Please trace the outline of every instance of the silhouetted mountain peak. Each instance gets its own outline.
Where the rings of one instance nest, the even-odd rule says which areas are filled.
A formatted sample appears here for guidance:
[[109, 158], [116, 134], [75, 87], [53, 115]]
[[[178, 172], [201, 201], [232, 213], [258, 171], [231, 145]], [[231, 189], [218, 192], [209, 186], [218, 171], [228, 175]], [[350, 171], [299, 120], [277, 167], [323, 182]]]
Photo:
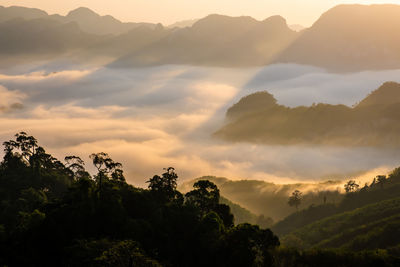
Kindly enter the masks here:
[[251, 17], [247, 16], [236, 17], [232, 17], [224, 15], [215, 14], [211, 14], [193, 24], [193, 28], [202, 29], [202, 28], [209, 29], [210, 27], [214, 27], [221, 28], [228, 27], [231, 29], [235, 26], [251, 26], [249, 27], [256, 25], [258, 21]]
[[90, 9], [85, 7], [81, 7], [79, 8], [78, 8], [69, 12], [67, 16], [69, 18], [77, 19], [88, 18], [95, 18], [95, 19], [100, 17], [101, 16]]
[[400, 32], [400, 5], [392, 5], [384, 4], [382, 5], [340, 5], [333, 8], [324, 13], [321, 17], [286, 49], [278, 58], [277, 62], [287, 62], [318, 66], [339, 71], [367, 70], [376, 69], [390, 69], [399, 67], [400, 55], [398, 48], [400, 43], [400, 36], [394, 33]]
[[277, 105], [277, 101], [274, 96], [266, 91], [261, 91], [249, 95], [244, 97], [238, 102], [228, 109], [226, 116], [231, 119], [239, 117], [245, 114], [251, 113], [258, 110], [262, 110], [274, 107]]
[[16, 18], [22, 18], [27, 20], [32, 19], [40, 18], [48, 16], [48, 14], [44, 11], [39, 9], [33, 8], [29, 8], [17, 6], [4, 7], [0, 6], [0, 22], [3, 21]]
[[12, 6], [8, 7], [2, 7], [8, 10], [8, 12], [13, 13], [11, 12], [18, 13], [23, 13], [21, 14], [28, 13], [35, 13], [35, 14], [44, 16], [47, 15], [47, 12], [44, 11], [36, 8], [31, 8], [19, 6]]
[[393, 17], [397, 17], [400, 10], [400, 6], [392, 4], [376, 4], [372, 5], [350, 4], [343, 4], [334, 7], [323, 13], [319, 19], [315, 22], [313, 26], [325, 26], [329, 25], [333, 27], [337, 27], [339, 25], [347, 27], [354, 27], [365, 24], [374, 24], [378, 27], [390, 26], [388, 25], [383, 25], [382, 22], [391, 20]]
[[400, 84], [395, 82], [385, 82], [384, 84], [377, 89], [372, 92], [357, 105], [357, 107], [362, 107], [376, 105], [388, 105], [393, 104], [400, 103]]
[[269, 17], [268, 18], [262, 21], [262, 23], [266, 23], [278, 26], [285, 26], [286, 28], [287, 24], [286, 19], [281, 16], [277, 15]]

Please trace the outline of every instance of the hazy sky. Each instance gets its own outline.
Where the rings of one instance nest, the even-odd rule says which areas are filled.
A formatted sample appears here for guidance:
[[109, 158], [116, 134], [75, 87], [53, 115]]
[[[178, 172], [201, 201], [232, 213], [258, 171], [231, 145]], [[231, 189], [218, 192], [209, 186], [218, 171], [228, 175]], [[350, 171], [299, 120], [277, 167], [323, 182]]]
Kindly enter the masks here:
[[90, 8], [102, 15], [110, 14], [121, 20], [136, 22], [142, 21], [151, 22], [160, 22], [164, 24], [170, 24], [177, 21], [203, 17], [209, 14], [214, 13], [236, 16], [244, 15], [251, 16], [257, 19], [263, 19], [273, 15], [281, 15], [287, 19], [289, 24], [301, 24], [305, 26], [310, 26], [323, 12], [336, 5], [346, 3], [358, 3], [363, 4], [380, 3], [391, 3], [400, 4], [400, 0], [369, 1], [365, 0], [283, 0], [276, 1], [266, 0], [155, 0], [70, 0], [66, 1], [56, 0], [0, 0], [0, 5], [6, 6], [15, 5], [40, 8], [52, 14], [55, 13], [64, 14], [73, 9], [83, 6]]

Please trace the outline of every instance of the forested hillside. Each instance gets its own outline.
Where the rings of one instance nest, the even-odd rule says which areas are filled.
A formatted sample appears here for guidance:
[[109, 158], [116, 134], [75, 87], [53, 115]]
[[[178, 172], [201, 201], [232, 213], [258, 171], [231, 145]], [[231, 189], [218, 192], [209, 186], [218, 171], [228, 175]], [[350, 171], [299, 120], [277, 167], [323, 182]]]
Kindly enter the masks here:
[[226, 112], [227, 124], [215, 133], [217, 137], [236, 142], [240, 141], [245, 142], [272, 144], [295, 145], [295, 144], [345, 146], [387, 147], [400, 145], [399, 138], [400, 130], [398, 126], [400, 110], [400, 84], [393, 82], [386, 82], [381, 86], [363, 99], [359, 104], [355, 103], [353, 107], [342, 105], [334, 105], [321, 103], [310, 106], [299, 106], [291, 108], [278, 104], [272, 95], [267, 92], [258, 92], [243, 98]]
[[126, 183], [120, 163], [114, 161], [105, 153], [92, 154], [91, 158], [98, 173], [92, 176], [84, 170], [84, 163], [80, 158], [72, 156], [66, 157], [64, 164], [48, 154], [38, 144], [35, 138], [19, 132], [15, 139], [4, 143], [5, 155], [0, 167], [0, 196], [1, 200], [0, 229], [1, 251], [0, 264], [10, 266], [185, 266], [232, 266], [236, 264], [243, 266], [251, 266], [256, 261], [269, 265], [272, 260], [269, 250], [279, 245], [278, 239], [270, 230], [262, 229], [255, 225], [245, 224], [234, 226], [234, 219], [229, 206], [219, 203], [220, 197], [218, 188], [212, 183], [204, 180], [196, 182], [193, 190], [184, 195], [176, 190], [177, 175], [172, 167], [167, 168], [161, 176], [156, 175], [148, 180], [149, 189], [136, 188]]
[[[172, 167], [166, 168], [161, 176], [156, 175], [148, 180], [148, 189], [137, 188], [126, 183], [121, 164], [112, 160], [105, 152], [97, 153], [90, 156], [97, 173], [91, 176], [85, 169], [83, 160], [74, 156], [67, 156], [64, 163], [46, 153], [34, 137], [21, 132], [14, 139], [4, 143], [4, 158], [0, 165], [0, 196], [1, 200], [0, 227], [0, 264], [6, 266], [300, 266], [317, 266], [329, 260], [324, 266], [369, 266], [376, 263], [382, 266], [396, 266], [400, 259], [399, 251], [388, 247], [393, 244], [393, 238], [385, 243], [385, 238], [380, 242], [389, 248], [381, 251], [365, 250], [354, 253], [350, 251], [335, 251], [316, 249], [303, 251], [282, 247], [277, 237], [270, 230], [246, 223], [235, 225], [229, 206], [220, 202], [232, 203], [226, 200], [221, 201], [219, 189], [215, 184], [207, 180], [197, 180], [192, 189], [184, 195], [176, 190], [178, 176]], [[396, 212], [398, 208], [398, 199], [381, 203], [377, 206], [366, 206], [367, 211]], [[390, 222], [379, 233], [387, 234], [397, 222], [397, 216], [384, 221], [374, 221], [367, 227], [371, 230], [374, 224]], [[360, 213], [356, 211], [346, 217], [352, 218]], [[373, 217], [363, 216], [357, 220], [369, 220]], [[382, 246], [369, 246], [369, 250]], [[346, 221], [342, 214], [339, 221]]]
[[266, 181], [245, 179], [235, 180], [231, 180], [227, 178], [211, 176], [205, 176], [196, 179], [187, 181], [179, 186], [181, 190], [185, 192], [191, 190], [192, 184], [199, 180], [207, 180], [211, 181], [217, 185], [220, 191], [222, 196], [250, 211], [256, 215], [262, 216], [267, 220], [278, 221], [293, 213], [296, 209], [287, 205], [288, 196], [296, 189], [303, 192], [302, 198], [302, 202], [299, 206], [300, 210], [313, 205], [318, 205], [324, 202], [324, 197], [327, 203], [337, 203], [342, 199], [343, 195], [339, 190], [342, 186], [342, 180], [310, 183], [298, 183], [278, 184]]
[[[340, 248], [348, 250], [383, 249], [397, 246], [400, 242], [399, 224], [400, 192], [400, 171], [397, 167], [389, 176], [381, 175], [374, 178], [370, 184], [366, 184], [360, 188], [356, 183], [352, 188], [348, 187], [348, 192], [340, 203], [313, 206], [293, 214], [287, 217], [273, 226], [273, 230], [282, 238], [284, 244], [288, 246], [294, 246], [300, 248]], [[354, 184], [351, 180], [349, 184]]]

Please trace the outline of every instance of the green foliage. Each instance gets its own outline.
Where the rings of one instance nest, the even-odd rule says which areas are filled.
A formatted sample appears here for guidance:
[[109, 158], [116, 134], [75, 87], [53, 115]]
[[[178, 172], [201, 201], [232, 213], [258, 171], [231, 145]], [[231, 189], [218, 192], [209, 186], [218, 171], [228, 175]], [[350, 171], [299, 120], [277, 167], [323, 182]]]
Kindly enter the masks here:
[[315, 249], [303, 251], [299, 251], [292, 248], [286, 248], [282, 247], [274, 250], [274, 266], [279, 267], [292, 267], [296, 266], [307, 267], [318, 267], [322, 266], [333, 267], [341, 266], [346, 267], [363, 267], [380, 266], [395, 267], [400, 263], [400, 259], [396, 253], [394, 253], [390, 250], [368, 250], [359, 252], [355, 252], [347, 250], [330, 249], [330, 250]]
[[162, 201], [183, 201], [182, 195], [176, 190], [177, 186], [177, 182], [178, 176], [175, 172], [175, 170], [172, 166], [167, 168], [164, 168], [165, 172], [161, 175], [163, 176], [156, 175], [148, 181], [150, 191], [158, 198]]
[[196, 189], [189, 192], [185, 195], [187, 203], [196, 207], [202, 211], [203, 213], [207, 213], [215, 208], [219, 203], [220, 194], [217, 186], [213, 183], [207, 180], [201, 180], [196, 182], [193, 186]]
[[[292, 231], [282, 239], [285, 246], [279, 248], [280, 242], [271, 230], [247, 223], [233, 224], [234, 218], [228, 205], [221, 202], [220, 192], [216, 184], [207, 180], [200, 180], [194, 183], [193, 189], [183, 196], [176, 188], [178, 176], [173, 168], [167, 168], [161, 176], [154, 176], [149, 182], [149, 189], [136, 188], [126, 183], [122, 170], [122, 165], [114, 161], [105, 153], [92, 154], [93, 163], [98, 172], [92, 176], [85, 170], [83, 161], [76, 156], [68, 156], [65, 165], [46, 153], [33, 138], [21, 132], [15, 139], [5, 143], [5, 156], [0, 165], [0, 250], [0, 265], [13, 266], [227, 266], [396, 266], [400, 258], [399, 240], [400, 218], [400, 198], [399, 194], [400, 172], [396, 169], [387, 178], [379, 177], [369, 186], [347, 195], [341, 203], [312, 206], [291, 216], [300, 227], [293, 232], [293, 225], [278, 223], [277, 228]], [[292, 247], [303, 247], [309, 250], [296, 250]], [[335, 250], [322, 250], [322, 248], [339, 248]], [[264, 218], [255, 216], [258, 222]], [[298, 191], [294, 196], [301, 198]], [[349, 253], [352, 249], [360, 252]]]
[[272, 263], [272, 257], [269, 251], [273, 248], [279, 246], [279, 240], [269, 229], [263, 230], [256, 225], [244, 224], [240, 224], [229, 230], [224, 239], [226, 245], [224, 253], [227, 255], [226, 262], [227, 266], [270, 266]]
[[[400, 242], [400, 235], [395, 235], [395, 232], [385, 231], [388, 224], [399, 224], [399, 218], [397, 215], [400, 211], [400, 198], [384, 201], [330, 217], [307, 226], [294, 232], [296, 235], [298, 232], [301, 238], [310, 245], [325, 247], [333, 247], [350, 246], [355, 250], [371, 248], [385, 248], [394, 244], [392, 242]], [[378, 242], [376, 235], [382, 238], [385, 236], [384, 233], [390, 238], [390, 242]], [[374, 240], [374, 238], [366, 238], [371, 235], [375, 235], [376, 240], [371, 243], [367, 242]], [[364, 239], [365, 243], [362, 242]]]
[[400, 197], [400, 173], [398, 169], [395, 170], [387, 176], [389, 177], [384, 179], [384, 186], [380, 183], [378, 183], [376, 177], [369, 186], [367, 185], [357, 191], [346, 194], [340, 202], [335, 204], [331, 203], [316, 206], [314, 205], [298, 212], [290, 215], [275, 224], [272, 229], [281, 236], [286, 235], [296, 230], [314, 222], [339, 214], [359, 208], [386, 200], [388, 200]]
[[97, 265], [107, 267], [105, 266], [114, 267], [128, 267], [132, 266], [143, 267], [161, 267], [161, 265], [156, 261], [145, 256], [143, 251], [139, 248], [138, 244], [131, 240], [124, 241], [120, 241], [107, 250], [103, 251], [102, 255], [95, 259]]
[[234, 218], [230, 211], [230, 207], [224, 204], [220, 204], [220, 195], [219, 190], [215, 184], [207, 180], [199, 180], [193, 185], [194, 189], [185, 195], [185, 202], [186, 204], [195, 208], [199, 211], [201, 216], [203, 216], [211, 212], [215, 212], [222, 220], [225, 226], [228, 227], [234, 226], [233, 225]]
[[280, 234], [283, 247], [275, 251], [274, 257], [276, 266], [398, 266], [400, 262], [400, 251], [398, 247], [400, 234], [398, 229], [400, 229], [400, 173], [398, 167], [391, 174], [374, 178], [372, 183], [355, 192], [348, 193], [340, 203], [312, 206], [289, 216], [274, 226], [273, 230]]
[[[190, 191], [194, 182], [201, 180], [209, 180], [218, 186], [221, 196], [241, 205], [253, 213], [263, 215], [264, 217], [255, 218], [254, 221], [247, 220], [240, 220], [241, 213], [232, 211], [235, 216], [235, 223], [241, 223], [248, 222], [258, 224], [263, 223], [263, 227], [270, 227], [272, 223], [271, 219], [275, 221], [281, 220], [287, 216], [293, 213], [294, 209], [288, 205], [288, 198], [295, 189], [303, 191], [301, 207], [316, 206], [323, 203], [326, 197], [326, 204], [339, 203], [345, 195], [336, 190], [332, 191], [328, 189], [340, 187], [342, 183], [341, 181], [329, 181], [318, 183], [280, 184], [276, 184], [269, 182], [258, 180], [231, 180], [222, 177], [206, 176], [185, 182], [179, 185], [180, 190], [185, 191]], [[233, 209], [232, 203], [227, 203], [221, 200], [223, 204], [227, 204]]]
[[233, 244], [240, 243], [246, 250], [241, 253], [247, 257], [245, 262], [251, 265], [265, 264], [271, 260], [269, 249], [279, 245], [277, 237], [270, 231], [261, 229], [257, 226], [233, 226], [233, 216], [228, 205], [220, 203], [219, 189], [210, 181], [200, 181], [194, 184], [194, 189], [184, 196], [176, 189], [178, 176], [172, 167], [166, 169], [161, 176], [154, 176], [149, 182], [149, 189], [136, 188], [126, 183], [121, 164], [114, 161], [105, 153], [92, 154], [91, 158], [98, 173], [92, 176], [85, 170], [83, 160], [74, 156], [67, 156], [65, 165], [44, 152], [33, 137], [20, 132], [15, 139], [5, 143], [5, 158], [0, 164], [0, 248], [3, 253], [0, 257], [0, 265], [17, 266], [214, 266], [217, 262], [219, 266], [229, 266], [226, 261], [236, 250]]

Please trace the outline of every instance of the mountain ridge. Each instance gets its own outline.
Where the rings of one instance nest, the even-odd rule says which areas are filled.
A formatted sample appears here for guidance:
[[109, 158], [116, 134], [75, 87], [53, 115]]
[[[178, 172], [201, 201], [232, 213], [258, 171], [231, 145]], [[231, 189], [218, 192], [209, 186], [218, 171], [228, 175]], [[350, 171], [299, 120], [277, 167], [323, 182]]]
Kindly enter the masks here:
[[[100, 35], [99, 42], [83, 47], [79, 53], [70, 55], [78, 59], [83, 58], [85, 62], [100, 57], [108, 57], [108, 67], [123, 68], [178, 64], [219, 67], [247, 67], [262, 66], [278, 63], [293, 63], [316, 66], [337, 72], [392, 69], [400, 68], [400, 36], [394, 33], [400, 32], [400, 5], [339, 5], [327, 11], [310, 27], [299, 32], [292, 30], [281, 16], [272, 16], [263, 20], [257, 20], [248, 16], [235, 17], [213, 14], [195, 21], [187, 27], [165, 28], [165, 32], [157, 36], [151, 31], [139, 34], [133, 30], [144, 27], [156, 31], [164, 27], [160, 24], [144, 23], [124, 23], [109, 15], [101, 16], [92, 10], [83, 7], [71, 11], [65, 16], [48, 14], [43, 10], [13, 6], [0, 8], [0, 24], [12, 19], [23, 18], [29, 21], [35, 19], [50, 19], [63, 23], [77, 23], [82, 31], [88, 34]], [[29, 43], [22, 35], [20, 42]], [[42, 43], [44, 51], [47, 43]], [[123, 34], [126, 38], [120, 38]]]
[[396, 33], [400, 31], [400, 6], [391, 4], [379, 4], [374, 5], [339, 5], [332, 8], [322, 14], [321, 16], [312, 26], [301, 32], [302, 34], [284, 51], [277, 57], [276, 62], [284, 63], [289, 62], [322, 67], [330, 70], [341, 71], [351, 71], [385, 69], [391, 69], [400, 67], [400, 53], [397, 48], [400, 44], [400, 39]]
[[292, 108], [277, 104], [275, 98], [267, 92], [261, 92], [245, 97], [228, 109], [226, 116], [226, 124], [213, 134], [217, 137], [234, 142], [250, 142], [259, 144], [304, 145], [354, 146], [367, 147], [399, 147], [400, 143], [397, 137], [400, 133], [400, 129], [397, 125], [400, 119], [400, 83], [386, 82], [358, 104], [352, 107], [341, 105], [333, 105], [321, 103], [306, 107], [300, 106]]

